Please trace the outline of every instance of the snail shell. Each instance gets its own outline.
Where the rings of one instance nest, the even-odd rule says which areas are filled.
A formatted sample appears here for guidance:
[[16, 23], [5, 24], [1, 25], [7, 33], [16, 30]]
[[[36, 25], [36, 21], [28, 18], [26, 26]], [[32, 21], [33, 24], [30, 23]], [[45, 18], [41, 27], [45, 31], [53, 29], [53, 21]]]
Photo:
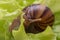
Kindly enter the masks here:
[[47, 26], [51, 26], [51, 28], [54, 22], [54, 16], [52, 12], [47, 6], [38, 4], [34, 4], [32, 5], [31, 5], [23, 9], [24, 14], [25, 13], [23, 17], [24, 17], [25, 21], [24, 23], [25, 29], [27, 33], [37, 33], [41, 32], [45, 30]]

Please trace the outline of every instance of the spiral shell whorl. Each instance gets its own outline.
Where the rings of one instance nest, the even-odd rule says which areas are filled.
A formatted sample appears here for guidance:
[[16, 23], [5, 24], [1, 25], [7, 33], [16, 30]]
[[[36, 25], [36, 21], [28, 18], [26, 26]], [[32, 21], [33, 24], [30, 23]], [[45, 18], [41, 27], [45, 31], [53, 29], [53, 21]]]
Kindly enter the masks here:
[[26, 32], [35, 33], [37, 33], [45, 30], [47, 26], [52, 26], [54, 22], [54, 16], [51, 10], [47, 7], [43, 5], [38, 4], [35, 4], [31, 5], [23, 9], [24, 13], [25, 12], [24, 16], [25, 22], [24, 23]]

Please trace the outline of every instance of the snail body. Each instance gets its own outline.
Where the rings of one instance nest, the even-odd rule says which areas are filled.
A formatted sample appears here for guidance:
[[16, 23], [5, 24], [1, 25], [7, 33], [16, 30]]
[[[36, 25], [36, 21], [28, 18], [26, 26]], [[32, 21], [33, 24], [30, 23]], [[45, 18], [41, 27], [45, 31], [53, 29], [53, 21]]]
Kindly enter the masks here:
[[21, 19], [20, 15], [16, 18], [15, 18], [9, 28], [9, 31], [12, 32], [12, 30], [15, 30], [13, 29], [17, 30], [19, 28], [20, 24], [20, 17]]

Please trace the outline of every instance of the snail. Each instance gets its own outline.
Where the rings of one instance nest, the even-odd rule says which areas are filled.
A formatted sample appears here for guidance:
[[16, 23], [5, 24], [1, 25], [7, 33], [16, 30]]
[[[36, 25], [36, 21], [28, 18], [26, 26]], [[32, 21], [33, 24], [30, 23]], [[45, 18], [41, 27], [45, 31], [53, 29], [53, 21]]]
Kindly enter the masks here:
[[[25, 18], [24, 25], [24, 26], [26, 33], [35, 33], [33, 34], [39, 33], [44, 31], [47, 27], [48, 26], [52, 27], [54, 23], [54, 15], [50, 8], [47, 7], [47, 6], [39, 4], [34, 4], [30, 5], [26, 7], [22, 10], [25, 14], [23, 16], [24, 20]], [[20, 21], [15, 25], [16, 26], [17, 24], [17, 27], [20, 23]], [[14, 29], [12, 28], [11, 27], [15, 27], [14, 26], [10, 26], [10, 30], [11, 29]], [[21, 20], [19, 18], [17, 20]], [[14, 21], [12, 24], [14, 25]], [[19, 15], [19, 17], [20, 17], [20, 16]]]

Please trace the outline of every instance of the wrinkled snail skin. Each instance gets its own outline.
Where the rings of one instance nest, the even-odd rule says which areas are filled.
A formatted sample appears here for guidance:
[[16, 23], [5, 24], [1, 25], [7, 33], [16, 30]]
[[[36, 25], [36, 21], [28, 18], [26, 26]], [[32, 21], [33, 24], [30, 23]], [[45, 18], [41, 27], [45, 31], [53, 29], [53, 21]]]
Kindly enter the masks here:
[[[47, 26], [52, 26], [54, 22], [54, 16], [51, 10], [47, 7], [43, 5], [38, 4], [35, 4], [31, 5], [23, 9], [23, 12], [25, 12], [24, 16], [25, 22], [24, 21], [25, 27], [25, 29], [27, 33], [37, 33], [41, 32], [45, 30]], [[36, 19], [37, 19], [37, 20], [36, 21]], [[39, 19], [40, 19], [40, 20], [39, 21]]]
[[13, 29], [17, 29], [16, 30], [19, 28], [20, 22], [20, 15], [16, 18], [15, 18], [9, 28], [9, 30], [11, 33]]

